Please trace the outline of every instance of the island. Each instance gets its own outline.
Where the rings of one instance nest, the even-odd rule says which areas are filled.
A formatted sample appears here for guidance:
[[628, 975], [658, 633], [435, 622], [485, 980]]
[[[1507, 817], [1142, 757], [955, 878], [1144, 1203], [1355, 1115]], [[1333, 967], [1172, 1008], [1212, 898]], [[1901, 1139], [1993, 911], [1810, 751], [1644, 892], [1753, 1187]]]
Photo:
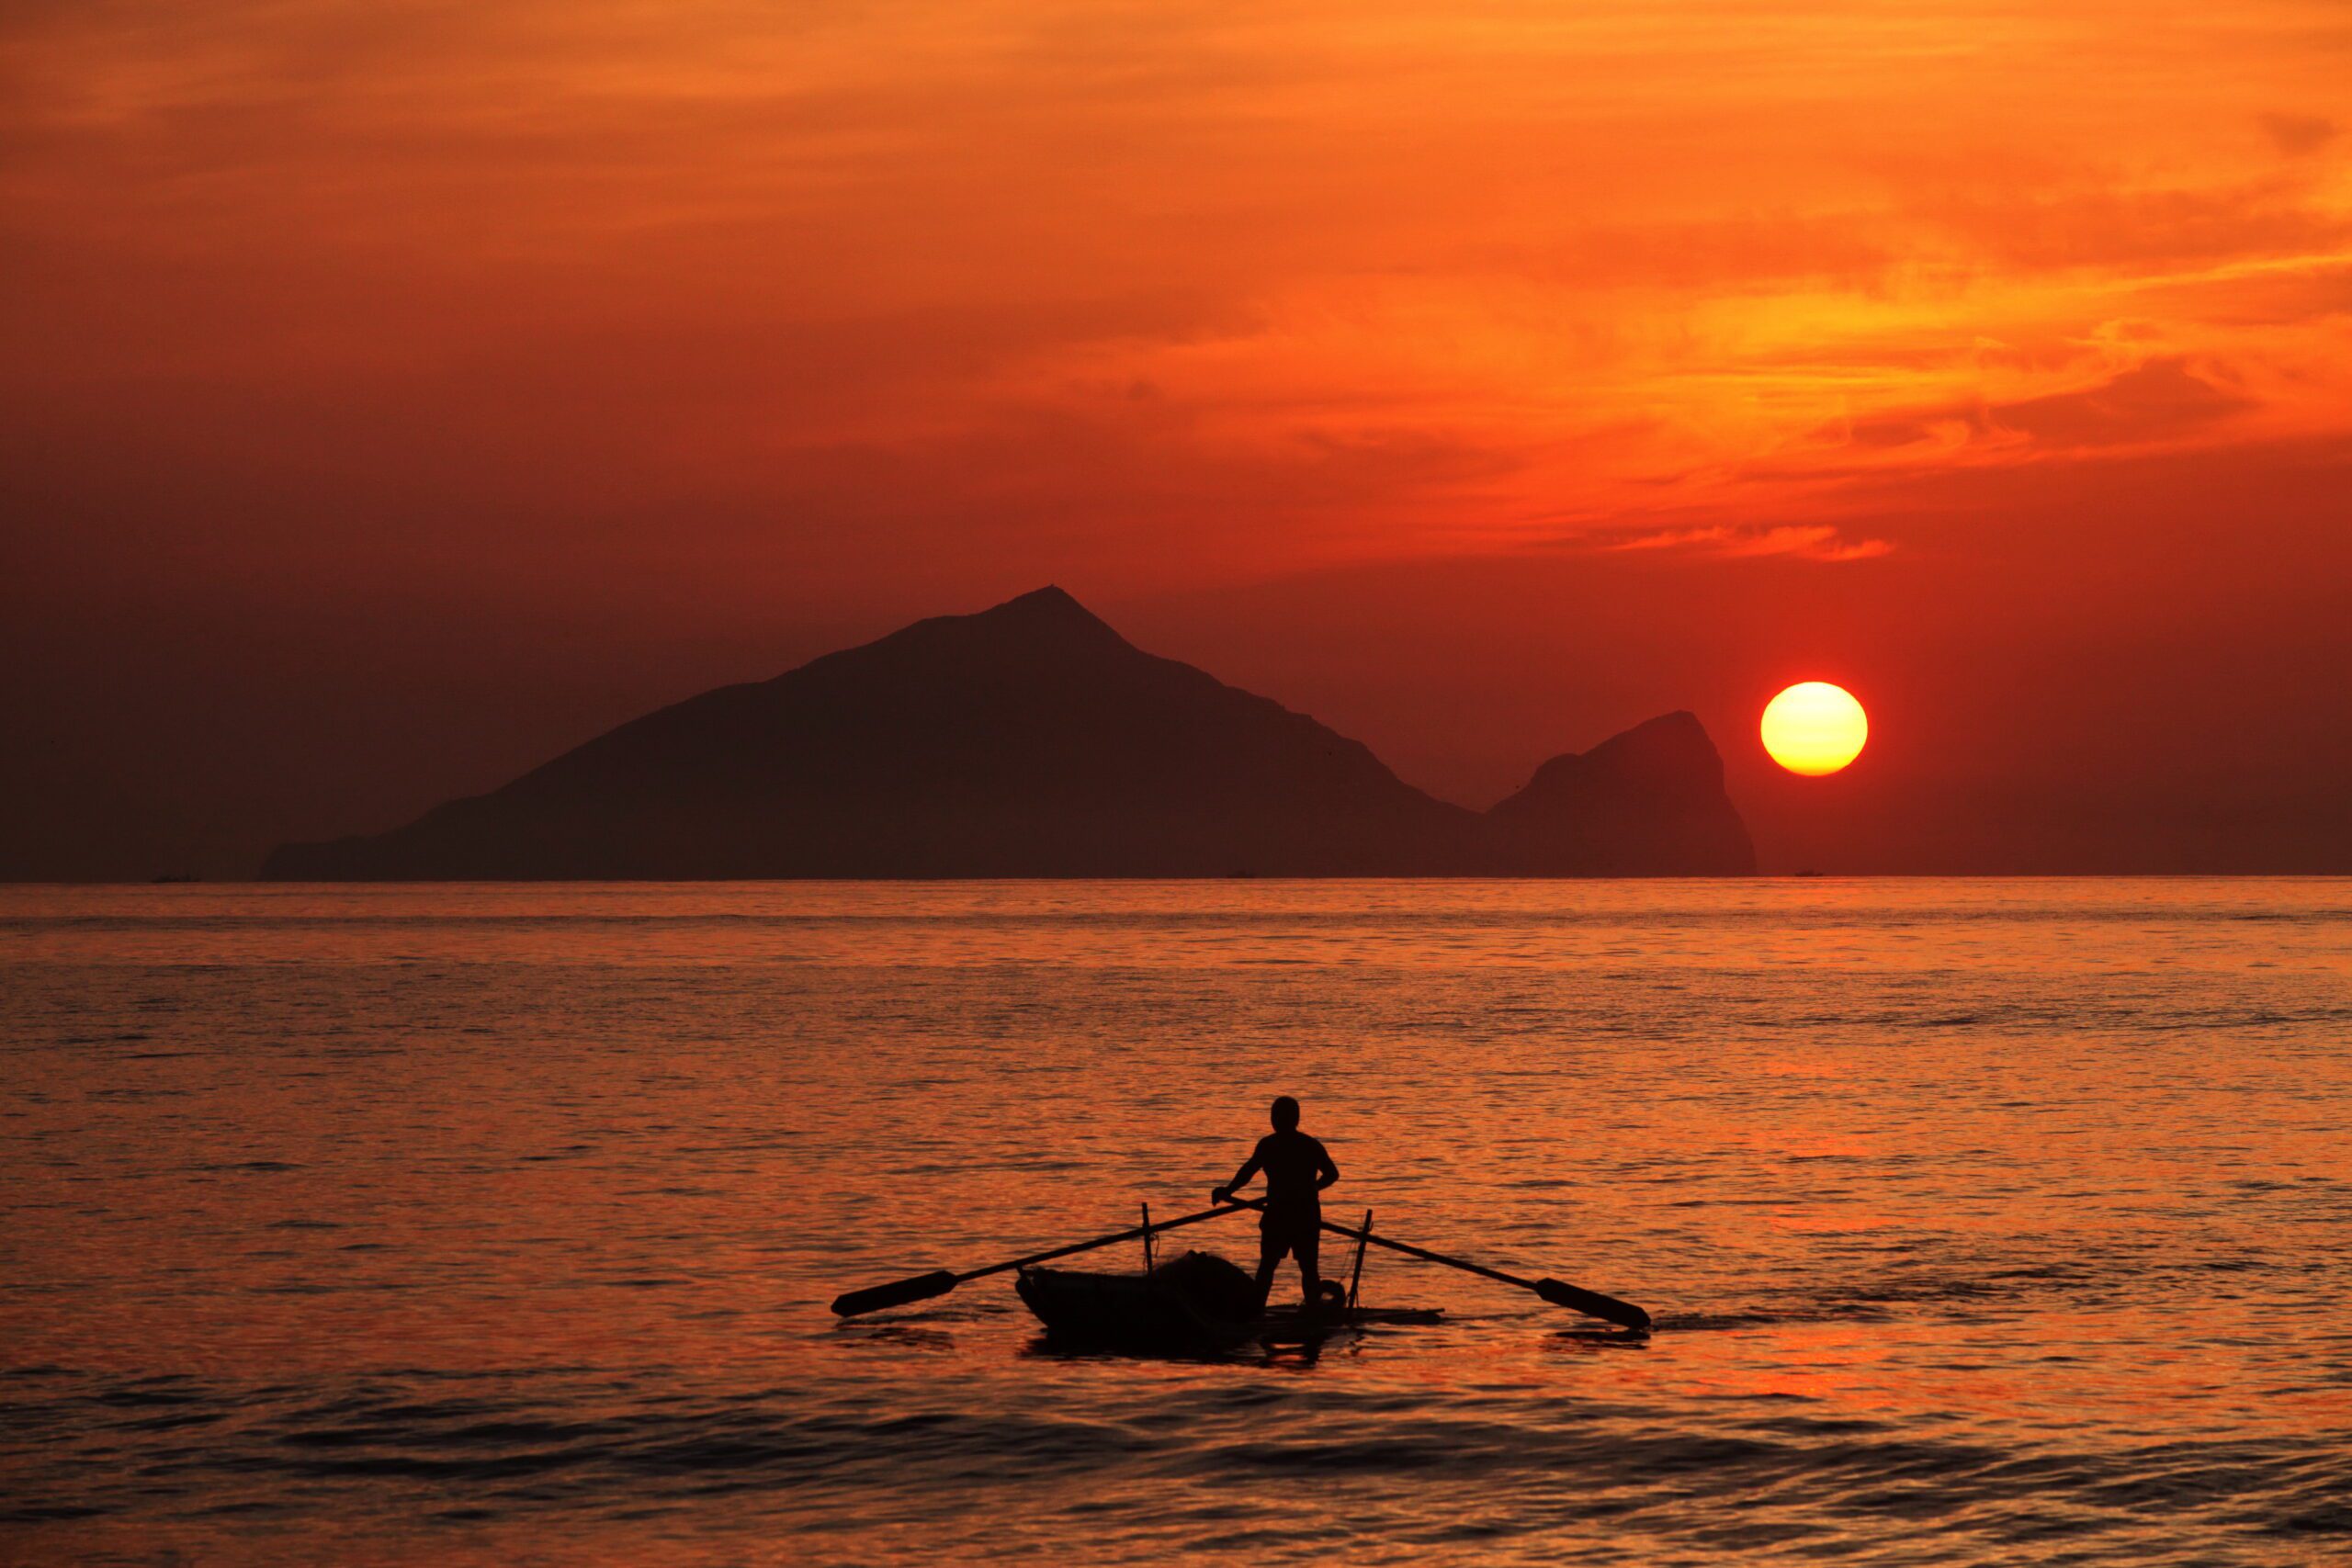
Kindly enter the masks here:
[[430, 880], [1750, 874], [1756, 859], [1711, 739], [1692, 714], [1675, 712], [1539, 767], [1526, 786], [1486, 813], [1440, 800], [1403, 782], [1360, 742], [1192, 666], [1139, 650], [1059, 588], [1046, 587], [977, 614], [930, 618], [763, 682], [718, 688], [623, 724], [485, 795], [449, 801], [390, 831], [277, 848], [262, 874], [280, 880]]

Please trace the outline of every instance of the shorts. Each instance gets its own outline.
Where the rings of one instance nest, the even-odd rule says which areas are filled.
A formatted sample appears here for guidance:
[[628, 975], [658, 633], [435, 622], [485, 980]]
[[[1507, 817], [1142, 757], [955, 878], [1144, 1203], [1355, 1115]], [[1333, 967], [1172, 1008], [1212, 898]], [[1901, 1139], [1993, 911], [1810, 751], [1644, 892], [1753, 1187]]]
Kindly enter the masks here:
[[1269, 1266], [1279, 1262], [1286, 1254], [1295, 1258], [1302, 1269], [1317, 1269], [1319, 1251], [1319, 1213], [1302, 1216], [1268, 1214], [1261, 1221], [1261, 1266]]

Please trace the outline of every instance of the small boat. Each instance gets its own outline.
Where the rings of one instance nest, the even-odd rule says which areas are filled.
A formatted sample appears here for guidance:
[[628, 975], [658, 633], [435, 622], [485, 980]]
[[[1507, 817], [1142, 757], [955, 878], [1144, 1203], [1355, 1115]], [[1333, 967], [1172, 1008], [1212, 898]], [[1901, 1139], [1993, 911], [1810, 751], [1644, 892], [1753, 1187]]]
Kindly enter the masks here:
[[[1156, 1348], [1231, 1346], [1254, 1338], [1262, 1343], [1310, 1342], [1335, 1331], [1375, 1324], [1429, 1324], [1442, 1320], [1434, 1309], [1365, 1309], [1356, 1303], [1366, 1249], [1371, 1244], [1529, 1292], [1550, 1304], [1606, 1320], [1638, 1336], [1650, 1333], [1652, 1317], [1637, 1305], [1552, 1278], [1530, 1279], [1374, 1234], [1369, 1209], [1359, 1229], [1318, 1220], [1319, 1229], [1357, 1242], [1347, 1290], [1324, 1280], [1321, 1302], [1288, 1312], [1265, 1310], [1252, 1278], [1223, 1258], [1196, 1251], [1155, 1267], [1155, 1237], [1168, 1230], [1266, 1205], [1219, 1192], [1217, 1207], [1153, 1225], [1147, 1204], [1140, 1226], [960, 1271], [940, 1269], [841, 1294], [831, 1304], [836, 1317], [851, 1317], [938, 1298], [974, 1280], [1016, 1271], [1016, 1292], [1054, 1337]], [[1144, 1244], [1145, 1271], [1140, 1277], [1054, 1269], [1041, 1266], [1078, 1253], [1139, 1238]]]
[[1055, 1340], [1098, 1347], [1180, 1352], [1228, 1348], [1252, 1341], [1282, 1343], [1309, 1340], [1371, 1324], [1436, 1324], [1442, 1316], [1436, 1309], [1377, 1309], [1348, 1304], [1335, 1284], [1326, 1284], [1329, 1298], [1315, 1307], [1265, 1310], [1258, 1301], [1255, 1280], [1228, 1260], [1193, 1250], [1140, 1274], [1107, 1274], [1031, 1267], [1018, 1271], [1015, 1291]]

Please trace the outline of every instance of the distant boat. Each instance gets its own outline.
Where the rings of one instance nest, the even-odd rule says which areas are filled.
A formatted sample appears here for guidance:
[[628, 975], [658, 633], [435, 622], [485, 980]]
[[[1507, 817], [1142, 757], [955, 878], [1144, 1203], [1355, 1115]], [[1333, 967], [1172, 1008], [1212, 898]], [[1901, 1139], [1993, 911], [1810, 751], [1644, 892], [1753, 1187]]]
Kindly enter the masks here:
[[187, 874], [169, 874], [153, 876], [150, 880], [151, 885], [169, 885], [192, 883], [201, 880], [195, 875]]

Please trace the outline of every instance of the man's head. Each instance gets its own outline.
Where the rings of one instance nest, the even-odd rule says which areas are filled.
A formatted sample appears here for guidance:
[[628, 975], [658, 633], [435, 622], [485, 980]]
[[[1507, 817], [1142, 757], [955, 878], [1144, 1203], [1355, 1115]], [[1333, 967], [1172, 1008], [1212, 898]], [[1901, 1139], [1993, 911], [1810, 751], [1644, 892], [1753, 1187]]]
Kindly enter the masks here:
[[1271, 1110], [1271, 1119], [1273, 1128], [1280, 1133], [1295, 1130], [1300, 1121], [1300, 1106], [1293, 1097], [1283, 1096], [1273, 1100]]

